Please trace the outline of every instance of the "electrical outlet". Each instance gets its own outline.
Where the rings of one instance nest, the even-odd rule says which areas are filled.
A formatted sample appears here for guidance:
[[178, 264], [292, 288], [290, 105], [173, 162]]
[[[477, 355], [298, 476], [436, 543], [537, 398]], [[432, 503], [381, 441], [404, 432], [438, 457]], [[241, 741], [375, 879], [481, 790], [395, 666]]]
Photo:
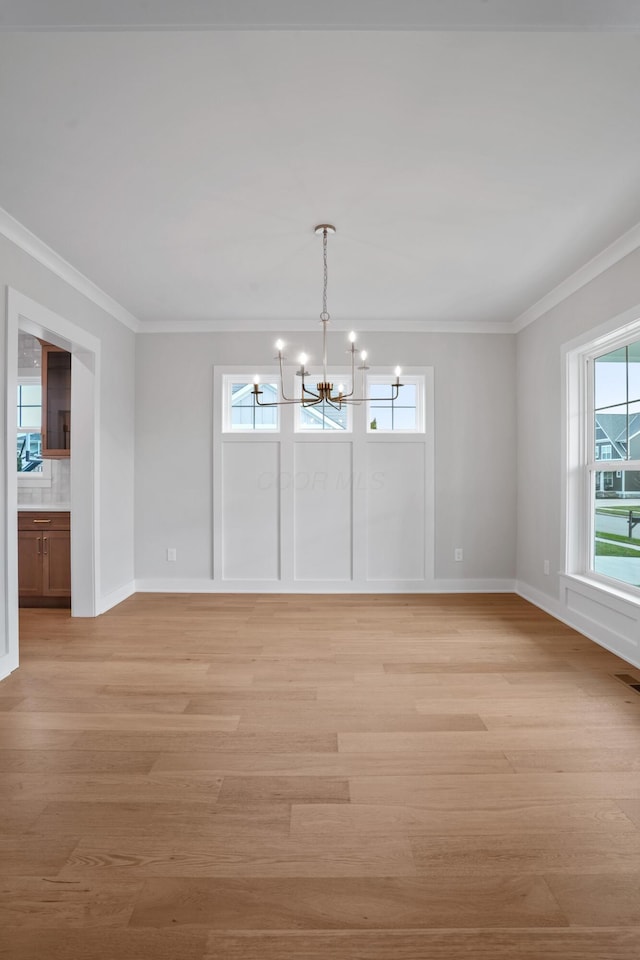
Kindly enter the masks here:
[[459, 547], [454, 549], [454, 559], [457, 563], [463, 561], [463, 548]]
[[166, 554], [166, 558], [168, 562], [177, 562], [177, 552], [176, 548], [167, 548]]
[[550, 571], [550, 570], [549, 560], [547, 560], [545, 558], [543, 567], [544, 571], [544, 575], [549, 575]]

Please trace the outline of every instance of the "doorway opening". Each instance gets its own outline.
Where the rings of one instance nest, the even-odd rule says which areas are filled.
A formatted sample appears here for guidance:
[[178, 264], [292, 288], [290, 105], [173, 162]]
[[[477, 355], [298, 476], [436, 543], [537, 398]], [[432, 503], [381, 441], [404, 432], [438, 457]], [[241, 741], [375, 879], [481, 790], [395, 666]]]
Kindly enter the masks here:
[[27, 334], [71, 354], [71, 383], [70, 422], [73, 426], [72, 443], [77, 455], [69, 459], [68, 494], [71, 519], [70, 555], [71, 617], [95, 617], [98, 611], [99, 581], [99, 563], [98, 470], [100, 341], [75, 324], [15, 290], [9, 288], [7, 299], [6, 405], [7, 473], [5, 585], [6, 594], [6, 643], [4, 653], [0, 652], [0, 678], [17, 668], [19, 660], [18, 587], [18, 472], [15, 468], [17, 415], [16, 402], [18, 383], [18, 345], [20, 333]]

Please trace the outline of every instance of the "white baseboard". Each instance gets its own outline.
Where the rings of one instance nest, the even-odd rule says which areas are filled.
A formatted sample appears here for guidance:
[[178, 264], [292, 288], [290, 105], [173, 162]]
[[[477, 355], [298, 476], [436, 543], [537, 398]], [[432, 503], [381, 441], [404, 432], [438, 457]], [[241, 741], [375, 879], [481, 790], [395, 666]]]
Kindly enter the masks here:
[[99, 604], [98, 615], [102, 614], [131, 596], [136, 592], [136, 585], [135, 581], [131, 581], [125, 584], [101, 598]]
[[[595, 620], [580, 614], [558, 599], [546, 594], [527, 584], [517, 580], [516, 585], [516, 593], [524, 599], [546, 612], [636, 668], [640, 669], [640, 658], [637, 653], [630, 649], [623, 636], [613, 631], [603, 624]], [[606, 610], [606, 594], [603, 609]]]
[[426, 592], [433, 593], [515, 593], [515, 581], [511, 579], [468, 578], [470, 579], [436, 579], [431, 586], [427, 588]]
[[10, 654], [6, 654], [0, 657], [0, 681], [9, 676], [12, 672], [18, 668], [18, 661], [17, 656]]
[[379, 594], [402, 593], [414, 594], [433, 593], [490, 593], [515, 592], [515, 581], [508, 579], [474, 579], [419, 581], [371, 581], [359, 583], [348, 581], [343, 582], [299, 581], [292, 584], [279, 581], [216, 581], [204, 578], [190, 579], [144, 578], [135, 581], [135, 592], [197, 593], [228, 593], [337, 594]]

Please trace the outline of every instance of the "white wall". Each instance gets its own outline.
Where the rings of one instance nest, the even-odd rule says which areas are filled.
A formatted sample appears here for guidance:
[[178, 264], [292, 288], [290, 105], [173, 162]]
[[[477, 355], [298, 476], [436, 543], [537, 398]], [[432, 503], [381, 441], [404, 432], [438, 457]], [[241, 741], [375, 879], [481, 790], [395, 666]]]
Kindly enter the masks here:
[[[605, 599], [590, 590], [588, 601], [577, 598], [578, 584], [570, 588], [559, 573], [563, 568], [562, 498], [563, 494], [562, 409], [563, 372], [561, 358], [562, 346], [582, 336], [587, 340], [591, 332], [637, 306], [640, 316], [640, 249], [617, 263], [523, 330], [517, 336], [518, 480], [518, 522], [517, 569], [518, 589], [527, 597], [628, 659], [637, 660], [625, 644], [620, 644], [612, 625], [620, 612], [619, 604], [605, 604], [599, 614], [596, 608]], [[624, 604], [624, 615], [638, 624], [638, 612]], [[589, 619], [577, 611], [595, 603]], [[544, 559], [549, 559], [550, 575], [544, 576]]]
[[[87, 331], [101, 341], [100, 435], [99, 439], [101, 548], [99, 593], [103, 599], [133, 581], [133, 443], [135, 336], [130, 330], [4, 237], [0, 236], [0, 321], [3, 356], [0, 365], [0, 395], [4, 413], [5, 398], [6, 304], [6, 288], [11, 287]], [[6, 607], [4, 592], [6, 553], [0, 553], [0, 610]], [[10, 466], [3, 462], [0, 478], [0, 499], [6, 502], [6, 471]], [[7, 542], [4, 512], [0, 510], [0, 532], [2, 544]], [[6, 418], [2, 416], [2, 460], [6, 454]], [[4, 633], [0, 641], [0, 650], [6, 645]], [[82, 453], [74, 450], [74, 456]]]
[[[435, 585], [443, 590], [513, 582], [515, 571], [515, 337], [507, 335], [471, 334], [371, 334], [363, 335], [373, 364], [433, 366], [435, 379]], [[139, 336], [136, 348], [136, 486], [135, 517], [136, 581], [147, 589], [156, 584], [181, 589], [180, 582], [212, 579], [212, 494], [213, 428], [213, 365], [247, 365], [250, 370], [272, 363], [274, 334], [203, 334], [152, 334]], [[292, 356], [305, 345], [309, 353], [320, 335], [312, 324], [303, 333], [286, 335]], [[456, 545], [464, 548], [464, 563], [455, 563], [452, 556]], [[177, 548], [177, 563], [165, 560], [167, 546]], [[337, 351], [343, 347], [344, 334], [331, 332]], [[332, 361], [342, 364], [345, 356], [338, 351]]]

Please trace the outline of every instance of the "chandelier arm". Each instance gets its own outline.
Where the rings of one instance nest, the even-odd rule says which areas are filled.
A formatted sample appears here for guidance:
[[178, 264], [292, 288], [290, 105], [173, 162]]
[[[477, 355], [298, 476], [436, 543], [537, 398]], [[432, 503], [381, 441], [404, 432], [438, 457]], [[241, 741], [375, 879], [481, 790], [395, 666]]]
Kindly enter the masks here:
[[365, 402], [369, 403], [374, 401], [379, 402], [391, 402], [397, 400], [399, 395], [399, 388], [403, 386], [403, 384], [390, 384], [393, 391], [392, 396], [386, 397], [378, 397], [374, 398], [367, 396], [356, 397], [352, 398], [351, 395], [343, 395], [341, 403], [346, 403], [359, 404]]
[[350, 392], [343, 395], [343, 399], [347, 398], [352, 397], [355, 391], [355, 349], [353, 343], [351, 345], [351, 388]]
[[253, 395], [257, 406], [264, 407], [272, 407], [289, 405], [308, 406], [316, 405], [319, 401], [318, 400], [308, 401], [302, 401], [299, 399], [278, 401], [262, 402], [254, 393]]
[[313, 398], [312, 403], [320, 402], [322, 398], [319, 394], [315, 393], [306, 387], [303, 379], [302, 386], [302, 393], [301, 400], [303, 403], [307, 400], [307, 396]]
[[296, 399], [287, 397], [284, 391], [284, 382], [283, 359], [281, 354], [279, 351], [279, 355], [280, 379], [280, 394], [283, 401], [287, 403], [291, 403], [296, 402]]

